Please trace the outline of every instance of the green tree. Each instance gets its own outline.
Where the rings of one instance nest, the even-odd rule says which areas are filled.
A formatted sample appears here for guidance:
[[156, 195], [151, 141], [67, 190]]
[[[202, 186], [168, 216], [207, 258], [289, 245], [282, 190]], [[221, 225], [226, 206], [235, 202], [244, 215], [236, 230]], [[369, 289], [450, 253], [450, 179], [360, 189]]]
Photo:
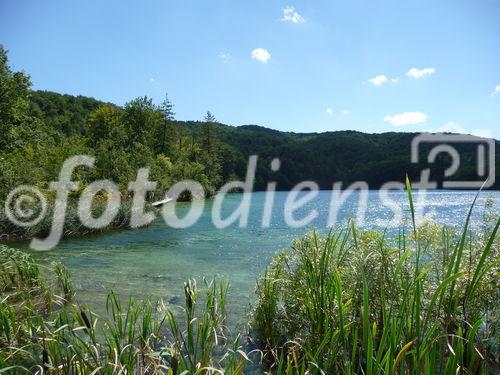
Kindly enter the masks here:
[[163, 116], [163, 123], [160, 127], [158, 141], [158, 153], [163, 153], [163, 154], [171, 156], [175, 143], [177, 132], [176, 127], [174, 123], [175, 119], [174, 105], [169, 99], [167, 93], [164, 100], [159, 107], [161, 112]]
[[153, 103], [152, 99], [145, 97], [135, 99], [125, 104], [124, 109], [124, 116], [123, 118], [129, 142], [136, 143], [140, 143], [147, 146], [152, 147], [154, 143], [154, 137], [158, 128], [163, 125], [163, 115]]
[[29, 89], [31, 84], [28, 76], [22, 72], [13, 72], [8, 65], [8, 60], [6, 50], [0, 44], [0, 149], [4, 149], [11, 142], [11, 130], [15, 127], [27, 122], [29, 118], [27, 112], [29, 105]]
[[201, 135], [202, 141], [202, 147], [200, 161], [205, 167], [206, 174], [208, 178], [213, 184], [216, 187], [221, 183], [221, 174], [222, 166], [220, 158], [220, 149], [219, 142], [215, 134], [216, 118], [210, 111], [207, 111], [203, 122]]
[[213, 127], [216, 120], [215, 116], [209, 111], [208, 110], [206, 114], [204, 117], [204, 122], [202, 130], [202, 135], [203, 145], [208, 152], [212, 152], [212, 148], [214, 147], [214, 140]]
[[97, 147], [102, 142], [110, 139], [114, 141], [114, 143], [119, 143], [123, 144], [124, 139], [126, 136], [125, 128], [123, 122], [123, 111], [115, 106], [109, 105], [105, 105], [93, 111], [90, 115], [85, 126], [88, 143], [91, 147]]

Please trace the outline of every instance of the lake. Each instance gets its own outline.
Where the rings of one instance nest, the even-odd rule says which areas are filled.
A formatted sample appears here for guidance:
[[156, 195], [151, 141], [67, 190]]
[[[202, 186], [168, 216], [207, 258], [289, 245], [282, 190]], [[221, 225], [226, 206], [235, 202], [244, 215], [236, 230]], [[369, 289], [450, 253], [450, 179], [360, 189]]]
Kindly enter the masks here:
[[[183, 282], [192, 277], [198, 278], [200, 284], [203, 277], [226, 278], [230, 283], [229, 305], [231, 313], [238, 318], [245, 316], [253, 299], [253, 291], [257, 277], [269, 263], [271, 256], [278, 250], [288, 247], [292, 239], [316, 227], [322, 233], [328, 232], [327, 221], [332, 191], [320, 191], [317, 197], [296, 213], [297, 218], [313, 209], [317, 210], [318, 217], [305, 228], [291, 228], [286, 225], [283, 213], [287, 192], [277, 192], [269, 228], [262, 228], [261, 224], [263, 212], [265, 193], [261, 192], [252, 193], [252, 198], [248, 226], [242, 229], [236, 224], [224, 229], [216, 229], [212, 223], [211, 214], [212, 200], [205, 201], [203, 213], [195, 225], [187, 229], [175, 229], [167, 227], [160, 216], [150, 227], [135, 230], [115, 231], [83, 238], [63, 240], [54, 250], [34, 253], [36, 258], [46, 262], [60, 260], [69, 268], [77, 291], [77, 301], [90, 305], [98, 311], [103, 308], [107, 290], [113, 290], [123, 296], [162, 298], [171, 305], [183, 304]], [[476, 192], [468, 191], [427, 191], [427, 201], [424, 212], [429, 219], [452, 226], [462, 226]], [[387, 226], [383, 221], [391, 218], [392, 211], [381, 203], [378, 191], [368, 191], [366, 220], [363, 227], [368, 228]], [[338, 224], [345, 226], [349, 218], [355, 215], [358, 206], [359, 192], [354, 192], [342, 205], [338, 214]], [[500, 191], [481, 193], [473, 217], [473, 225], [479, 225], [488, 196], [494, 196], [494, 209], [499, 212]], [[406, 191], [389, 191], [389, 196], [404, 212], [404, 216], [408, 217], [408, 207]], [[225, 198], [222, 212], [229, 214], [240, 204], [242, 194], [234, 193]], [[189, 205], [180, 204], [167, 209], [180, 215], [190, 209]], [[387, 229], [394, 234], [397, 229], [393, 226]]]

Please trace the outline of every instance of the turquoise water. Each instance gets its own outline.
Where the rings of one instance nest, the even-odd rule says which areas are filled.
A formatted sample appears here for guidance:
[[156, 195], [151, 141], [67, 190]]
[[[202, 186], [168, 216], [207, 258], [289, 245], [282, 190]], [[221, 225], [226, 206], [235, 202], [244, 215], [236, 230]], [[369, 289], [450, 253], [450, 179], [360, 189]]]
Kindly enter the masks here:
[[[278, 250], [288, 247], [293, 238], [302, 235], [314, 227], [324, 233], [328, 231], [327, 222], [331, 196], [331, 191], [321, 191], [317, 197], [296, 213], [299, 218], [313, 208], [318, 211], [318, 217], [306, 228], [290, 228], [286, 225], [283, 213], [287, 192], [276, 193], [270, 228], [262, 228], [261, 224], [265, 193], [253, 192], [248, 226], [242, 229], [236, 224], [224, 229], [215, 229], [211, 219], [213, 201], [207, 200], [201, 217], [195, 225], [187, 229], [175, 229], [167, 227], [160, 216], [150, 227], [135, 230], [119, 231], [77, 239], [64, 240], [55, 249], [48, 252], [35, 253], [36, 257], [45, 262], [57, 260], [63, 262], [69, 269], [76, 287], [79, 302], [89, 304], [98, 310], [103, 307], [107, 290], [113, 290], [125, 297], [132, 296], [140, 299], [146, 296], [163, 299], [167, 304], [176, 305], [183, 302], [183, 282], [189, 278], [217, 277], [227, 279], [231, 283], [229, 305], [234, 316], [242, 318], [249, 310], [257, 277], [269, 263], [270, 257]], [[436, 222], [454, 226], [461, 226], [476, 192], [461, 191], [437, 191], [427, 193], [426, 215]], [[377, 191], [369, 191], [368, 196], [368, 208], [364, 227], [380, 227], [385, 225], [382, 221], [392, 216], [391, 210], [382, 205]], [[345, 225], [350, 217], [354, 216], [358, 205], [359, 193], [353, 193], [342, 206], [338, 216], [340, 225]], [[479, 224], [487, 197], [492, 194], [495, 199], [494, 208], [499, 213], [500, 192], [481, 193], [474, 214], [474, 224]], [[229, 214], [239, 205], [242, 194], [230, 194], [223, 203], [223, 214]], [[394, 191], [388, 194], [408, 214], [406, 192]], [[168, 206], [171, 214], [175, 211], [180, 215], [187, 212], [189, 205]]]

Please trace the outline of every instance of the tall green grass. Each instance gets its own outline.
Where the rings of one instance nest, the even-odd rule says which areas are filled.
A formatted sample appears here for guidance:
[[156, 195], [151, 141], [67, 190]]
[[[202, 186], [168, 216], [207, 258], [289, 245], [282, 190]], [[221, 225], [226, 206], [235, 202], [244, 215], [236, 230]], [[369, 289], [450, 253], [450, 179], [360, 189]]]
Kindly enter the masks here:
[[[203, 299], [199, 298], [199, 291], [194, 279], [185, 284], [186, 303], [182, 314], [175, 314], [160, 302], [128, 300], [125, 304], [112, 292], [108, 294], [105, 316], [99, 316], [86, 307], [72, 302], [75, 298], [68, 271], [59, 263], [42, 272], [53, 271], [53, 278], [42, 279], [40, 267], [28, 256], [16, 250], [0, 247], [0, 289], [1, 293], [0, 310], [0, 373], [17, 374], [27, 373], [50, 374], [213, 374], [225, 371], [234, 374], [241, 373], [248, 358], [240, 343], [239, 336], [232, 336], [226, 326], [226, 300], [228, 285], [224, 282], [206, 282], [203, 288]], [[206, 301], [200, 307], [201, 300]]]
[[[78, 208], [76, 200], [70, 199], [67, 207], [63, 233], [64, 238], [83, 236], [94, 233], [104, 232], [111, 229], [130, 228], [131, 201], [126, 201], [122, 202], [116, 216], [107, 227], [100, 229], [94, 229], [86, 227], [82, 224], [78, 215]], [[23, 227], [17, 226], [8, 219], [3, 210], [0, 210], [0, 241], [21, 240], [26, 240], [35, 237], [45, 237], [50, 233], [53, 217], [53, 203], [50, 203], [44, 216], [40, 222], [33, 226]], [[92, 217], [100, 217], [106, 206], [106, 202], [102, 200], [96, 200], [92, 208]]]
[[279, 252], [258, 283], [254, 322], [255, 332], [265, 352], [270, 370], [276, 373], [321, 374], [479, 374], [498, 369], [498, 319], [500, 291], [498, 287], [499, 243], [497, 234], [500, 221], [498, 217], [486, 236], [469, 231], [470, 211], [460, 232], [430, 224], [418, 227], [415, 222], [411, 186], [407, 183], [412, 227], [408, 235], [403, 230], [397, 238], [388, 238], [386, 233], [376, 231], [360, 232], [352, 222], [348, 230], [333, 232], [322, 238], [314, 231], [292, 243], [291, 251]]

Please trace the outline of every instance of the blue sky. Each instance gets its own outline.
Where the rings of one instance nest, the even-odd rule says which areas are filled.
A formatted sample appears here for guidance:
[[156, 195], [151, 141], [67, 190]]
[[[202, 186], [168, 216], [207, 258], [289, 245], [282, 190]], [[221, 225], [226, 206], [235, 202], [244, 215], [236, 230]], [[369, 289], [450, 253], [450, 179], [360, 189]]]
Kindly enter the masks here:
[[269, 1], [154, 1], [96, 0], [76, 1], [2, 0], [0, 4], [0, 41], [9, 51], [9, 58], [14, 69], [22, 69], [30, 74], [35, 88], [73, 94], [81, 94], [120, 104], [139, 96], [148, 95], [159, 104], [167, 91], [174, 104], [178, 120], [201, 119], [206, 110], [211, 110], [221, 122], [234, 125], [256, 124], [282, 130], [304, 132], [352, 129], [368, 132], [435, 130], [446, 128], [476, 133], [484, 129], [500, 139], [500, 0], [391, 1]]

